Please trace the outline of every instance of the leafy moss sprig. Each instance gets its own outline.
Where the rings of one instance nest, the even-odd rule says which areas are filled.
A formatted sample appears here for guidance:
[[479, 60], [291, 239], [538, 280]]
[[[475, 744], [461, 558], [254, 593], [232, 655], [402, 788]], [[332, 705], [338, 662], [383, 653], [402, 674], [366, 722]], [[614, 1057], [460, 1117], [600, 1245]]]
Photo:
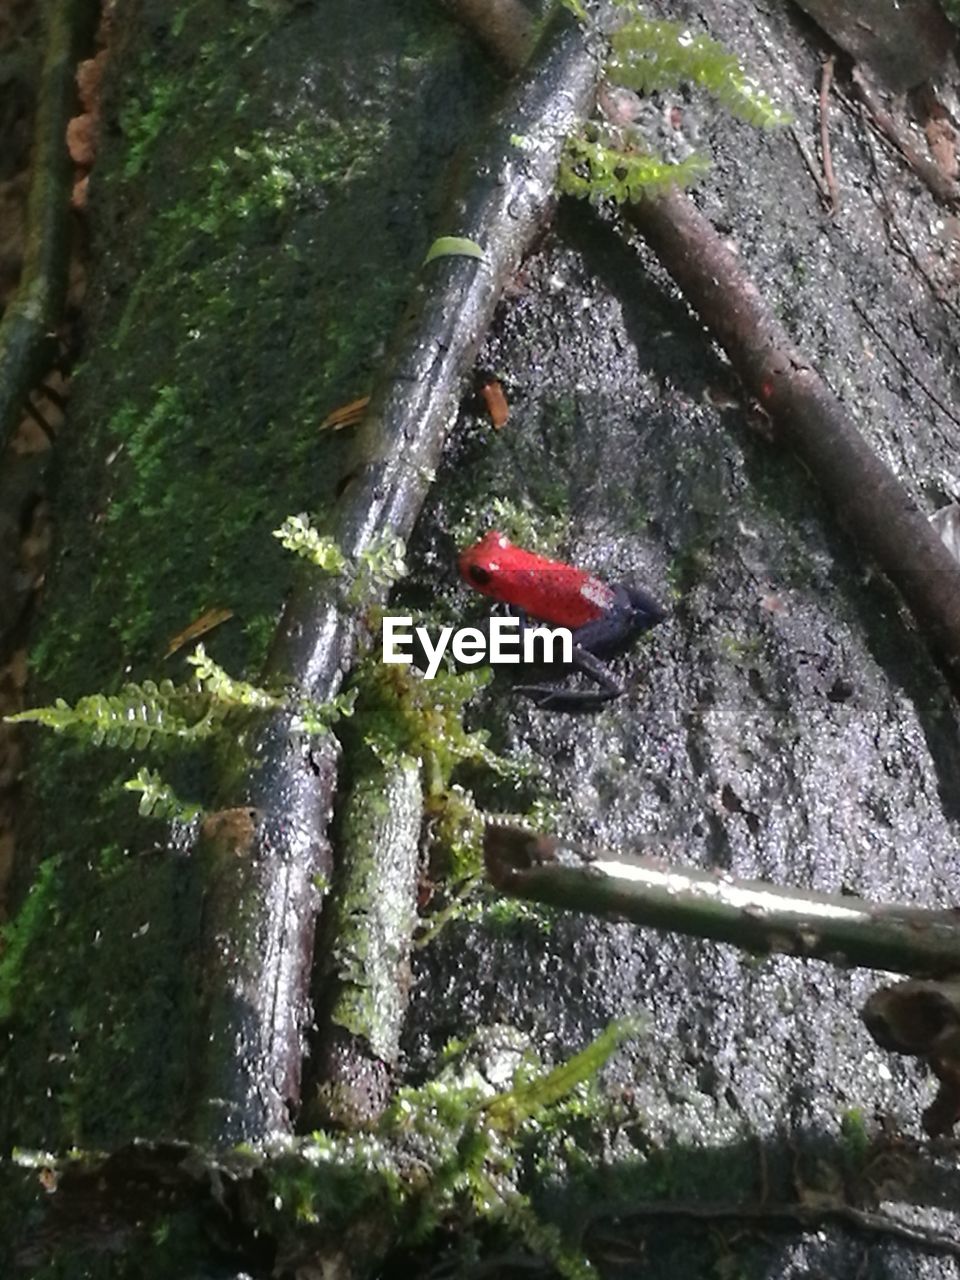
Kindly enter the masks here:
[[61, 697], [50, 706], [28, 709], [4, 718], [9, 723], [37, 723], [60, 733], [66, 732], [93, 746], [106, 746], [144, 750], [162, 740], [196, 741], [210, 736], [218, 725], [214, 701], [198, 682], [176, 687], [170, 679], [156, 683], [146, 679], [141, 683], [127, 682], [117, 694], [107, 695], [98, 693], [81, 697], [72, 707]]
[[376, 591], [391, 586], [405, 576], [408, 571], [405, 561], [405, 545], [402, 539], [390, 534], [385, 534], [360, 554], [352, 574], [352, 580], [347, 592], [347, 602], [352, 605], [360, 604]]
[[585, 1280], [596, 1273], [576, 1242], [538, 1215], [520, 1185], [522, 1145], [549, 1129], [573, 1095], [583, 1091], [584, 1102], [571, 1113], [578, 1119], [597, 1115], [603, 1107], [595, 1083], [599, 1073], [622, 1043], [640, 1034], [642, 1023], [632, 1018], [614, 1022], [581, 1052], [550, 1070], [539, 1065], [528, 1051], [522, 1054], [509, 1089], [497, 1092], [472, 1060], [477, 1052], [473, 1038], [452, 1048], [439, 1075], [421, 1087], [401, 1089], [380, 1123], [380, 1135], [389, 1142], [410, 1145], [430, 1172], [416, 1184], [417, 1236], [424, 1236], [453, 1212], [468, 1212], [480, 1218], [504, 1223], [533, 1253], [547, 1258], [568, 1280]]
[[320, 534], [313, 526], [308, 515], [302, 514], [288, 516], [273, 534], [286, 549], [307, 560], [326, 573], [339, 574], [346, 568], [347, 561], [336, 542], [331, 538]]
[[618, 203], [633, 201], [671, 186], [687, 186], [703, 176], [709, 167], [709, 162], [702, 156], [694, 154], [677, 163], [666, 161], [644, 152], [627, 152], [603, 140], [608, 134], [594, 126], [588, 126], [587, 131], [568, 140], [560, 172], [559, 185], [563, 193], [597, 202], [602, 199], [611, 199]]
[[557, 1105], [580, 1085], [596, 1077], [619, 1047], [626, 1041], [639, 1035], [644, 1025], [640, 1018], [627, 1018], [613, 1022], [594, 1040], [577, 1054], [548, 1071], [526, 1072], [521, 1066], [509, 1091], [499, 1094], [484, 1105], [485, 1120], [496, 1129], [513, 1132], [542, 1112]]
[[393, 535], [385, 534], [357, 556], [355, 563], [351, 564], [334, 539], [317, 531], [306, 513], [287, 517], [274, 534], [285, 548], [307, 560], [325, 573], [343, 578], [347, 605], [356, 605], [363, 602], [374, 591], [391, 585], [408, 573], [404, 558], [405, 547], [403, 540]]
[[182, 801], [158, 773], [142, 767], [135, 777], [124, 783], [124, 790], [140, 793], [139, 812], [141, 816], [185, 823], [191, 822], [202, 813], [202, 807], [197, 804]]
[[[675, 88], [690, 82], [712, 94], [731, 113], [755, 126], [770, 127], [789, 122], [789, 115], [778, 107], [728, 50], [707, 35], [694, 32], [684, 23], [651, 19], [635, 12], [609, 36], [610, 54], [604, 70], [606, 83], [646, 94]], [[710, 165], [705, 157], [695, 154], [675, 163], [654, 155], [639, 127], [594, 121], [568, 139], [559, 175], [559, 186], [562, 192], [597, 202], [606, 198], [622, 204], [655, 193], [670, 185], [686, 186], [703, 176]], [[635, 0], [618, 0], [620, 4], [635, 9]]]
[[[200, 743], [218, 733], [232, 716], [279, 710], [292, 712], [292, 730], [308, 734], [326, 733], [337, 720], [351, 715], [358, 692], [351, 690], [323, 704], [304, 698], [299, 692], [277, 693], [235, 678], [209, 656], [201, 643], [186, 660], [193, 669], [192, 678], [178, 686], [172, 680], [128, 682], [115, 694], [96, 693], [82, 697], [72, 706], [62, 697], [49, 706], [31, 708], [4, 718], [10, 723], [34, 723], [71, 736], [90, 746], [142, 750]], [[351, 592], [363, 593], [390, 582], [405, 571], [402, 542], [392, 537], [383, 539], [360, 556], [352, 569], [337, 544], [317, 531], [306, 515], [289, 516], [275, 533], [284, 546], [331, 575], [343, 575]], [[180, 800], [160, 776], [143, 768], [124, 788], [141, 793], [140, 814], [189, 822], [201, 812], [200, 807]]]
[[708, 91], [731, 113], [755, 126], [772, 127], [788, 123], [789, 115], [777, 106], [732, 54], [716, 41], [702, 33], [696, 33], [683, 23], [650, 19], [637, 14], [611, 35], [612, 54], [605, 67], [609, 82], [646, 93], [674, 88], [685, 82], [691, 82]]
[[61, 697], [49, 706], [30, 709], [5, 717], [8, 723], [37, 723], [58, 732], [66, 732], [91, 745], [143, 750], [173, 741], [196, 742], [213, 736], [229, 713], [239, 710], [268, 710], [286, 705], [283, 699], [244, 681], [235, 680], [207, 655], [201, 643], [186, 660], [196, 670], [193, 679], [179, 686], [169, 680], [126, 683], [117, 694], [105, 695], [100, 692], [82, 697], [72, 707]]
[[[351, 690], [322, 705], [297, 694], [279, 695], [232, 677], [198, 645], [187, 660], [194, 670], [191, 680], [177, 686], [170, 680], [129, 682], [115, 695], [97, 693], [80, 698], [72, 707], [60, 697], [50, 706], [33, 708], [5, 717], [9, 723], [35, 723], [73, 737], [92, 747], [115, 747], [139, 751], [199, 743], [222, 731], [230, 718], [285, 708], [293, 713], [292, 730], [313, 735], [324, 733], [339, 719], [352, 714], [357, 690]], [[124, 789], [141, 793], [139, 809], [142, 816], [190, 822], [202, 812], [201, 806], [181, 800], [158, 774], [142, 768], [136, 776], [124, 784]]]
[[187, 662], [194, 667], [198, 683], [210, 697], [221, 714], [231, 709], [247, 708], [261, 710], [277, 709], [285, 705], [285, 700], [245, 681], [236, 680], [208, 656], [203, 645], [199, 643], [187, 658]]

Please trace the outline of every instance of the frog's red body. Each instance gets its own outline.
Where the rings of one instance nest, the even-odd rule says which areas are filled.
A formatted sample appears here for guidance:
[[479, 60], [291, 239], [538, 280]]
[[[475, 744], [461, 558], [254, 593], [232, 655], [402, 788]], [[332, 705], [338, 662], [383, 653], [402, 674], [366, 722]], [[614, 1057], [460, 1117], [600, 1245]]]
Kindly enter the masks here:
[[572, 629], [574, 644], [574, 666], [602, 686], [599, 691], [563, 690], [551, 685], [521, 686], [521, 691], [535, 698], [539, 706], [560, 709], [600, 705], [623, 692], [599, 658], [621, 651], [641, 632], [659, 623], [665, 615], [659, 605], [642, 589], [621, 585], [614, 587], [576, 567], [516, 547], [502, 534], [493, 530], [458, 556], [460, 573], [473, 588], [540, 621]]
[[515, 546], [501, 533], [491, 530], [476, 544], [462, 552], [458, 561], [461, 574], [472, 587], [502, 603], [521, 609], [533, 618], [575, 630], [601, 617], [614, 603], [615, 593], [609, 586], [576, 567], [546, 558]]

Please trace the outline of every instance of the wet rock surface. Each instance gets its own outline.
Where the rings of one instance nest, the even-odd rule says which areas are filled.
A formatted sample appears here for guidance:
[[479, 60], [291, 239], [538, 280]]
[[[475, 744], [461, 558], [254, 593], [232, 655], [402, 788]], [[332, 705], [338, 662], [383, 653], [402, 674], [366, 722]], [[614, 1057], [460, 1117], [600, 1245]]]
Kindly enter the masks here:
[[[420, 535], [423, 555], [435, 560], [465, 507], [494, 528], [502, 496], [561, 532], [555, 551], [611, 579], [634, 576], [671, 605], [671, 617], [617, 665], [629, 693], [599, 715], [540, 713], [495, 681], [476, 710], [501, 750], [543, 765], [543, 791], [556, 799], [560, 832], [624, 852], [655, 835], [678, 860], [796, 885], [932, 906], [953, 903], [960, 859], [957, 824], [960, 771], [956, 709], [920, 635], [820, 498], [814, 479], [773, 441], [752, 407], [731, 402], [730, 371], [642, 245], [632, 248], [583, 208], [564, 206], [556, 227], [527, 268], [480, 360], [508, 390], [512, 416], [501, 432], [465, 413]], [[774, 1180], [785, 1177], [794, 1151], [812, 1147], [838, 1162], [843, 1115], [852, 1108], [912, 1136], [933, 1088], [915, 1065], [880, 1052], [858, 1022], [857, 1011], [880, 978], [781, 958], [756, 963], [730, 949], [583, 918], [510, 927], [456, 924], [424, 955], [406, 1042], [410, 1071], [421, 1073], [445, 1037], [491, 1021], [517, 1021], [552, 1059], [574, 1051], [611, 1019], [642, 1005], [652, 1017], [648, 1036], [618, 1060], [612, 1075], [634, 1093], [647, 1136], [709, 1166], [713, 1197], [757, 1195], [761, 1177], [753, 1141], [765, 1145]], [[947, 403], [952, 391], [946, 356], [958, 334], [944, 217], [929, 195], [867, 136], [858, 118], [834, 103], [834, 153], [843, 195], [840, 215], [828, 221], [789, 131], [766, 135], [703, 118], [716, 163], [697, 200], [750, 266], [754, 279], [875, 447], [929, 512], [949, 487], [958, 429], [920, 384]], [[902, 1243], [829, 1230], [759, 1245], [749, 1275], [954, 1276], [955, 1260], [921, 1256]], [[766, 85], [778, 87], [804, 137], [813, 127], [817, 56], [785, 16], [699, 5], [711, 33], [738, 50]], [[646, 1257], [646, 1275], [703, 1274], [705, 1255], [667, 1233]], [[941, 298], [897, 246], [904, 239], [946, 286]]]
[[[955, 706], [922, 638], [819, 496], [815, 479], [778, 445], [754, 410], [737, 402], [731, 372], [649, 253], [582, 208], [566, 205], [505, 300], [479, 364], [496, 372], [510, 397], [511, 419], [500, 433], [464, 411], [415, 542], [412, 593], [478, 614], [455, 583], [453, 531], [469, 508], [481, 533], [507, 499], [553, 535], [555, 552], [615, 579], [635, 576], [671, 607], [670, 618], [616, 665], [629, 692], [596, 716], [547, 715], [491, 685], [474, 710], [499, 750], [540, 768], [535, 784], [490, 792], [500, 808], [552, 796], [563, 834], [624, 851], [653, 836], [677, 860], [798, 885], [934, 906], [953, 903], [957, 878], [960, 763]], [[257, 566], [257, 588], [242, 592], [250, 632], [211, 640], [212, 652], [229, 665], [259, 653], [288, 579], [267, 533], [293, 508], [324, 502], [340, 472], [341, 443], [316, 437], [315, 420], [364, 389], [437, 220], [436, 174], [456, 162], [493, 92], [469, 45], [437, 48], [422, 4], [423, 49], [400, 26], [407, 13], [382, 4], [354, 48], [351, 16], [303, 9], [279, 45], [289, 103], [267, 122], [324, 121], [330, 137], [283, 219], [267, 210], [222, 261], [190, 225], [168, 258], [194, 282], [199, 296], [134, 290], [179, 135], [165, 131], [141, 182], [102, 201], [99, 237], [118, 240], [89, 312], [91, 343], [109, 354], [87, 374], [59, 567], [51, 575], [44, 675], [65, 697], [87, 692], [128, 670], [149, 674], [171, 631]], [[880, 977], [781, 958], [756, 963], [730, 949], [583, 918], [556, 918], [453, 924], [418, 956], [403, 1066], [409, 1080], [425, 1078], [445, 1040], [493, 1023], [519, 1028], [549, 1061], [570, 1055], [613, 1018], [644, 1007], [650, 1028], [608, 1072], [638, 1118], [603, 1154], [611, 1188], [694, 1201], [793, 1198], [843, 1164], [845, 1112], [914, 1141], [931, 1086], [916, 1066], [878, 1051], [856, 1017]], [[873, 444], [930, 512], [958, 491], [958, 423], [939, 406], [950, 404], [957, 335], [955, 223], [837, 100], [830, 120], [842, 206], [829, 221], [790, 132], [758, 135], [682, 92], [661, 103], [666, 127], [712, 153], [715, 166], [696, 197]], [[50, 959], [0, 1080], [12, 1140], [64, 1146], [63, 1113], [85, 1142], [169, 1125], [183, 1083], [155, 1046], [176, 1043], [193, 976], [167, 966], [191, 924], [180, 864], [118, 818], [123, 794], [103, 803], [104, 775], [58, 744], [35, 751], [34, 854], [60, 853], [69, 871], [51, 892], [50, 919], [60, 925]], [[788, 1222], [719, 1244], [705, 1219], [636, 1230], [604, 1274], [650, 1276], [745, 1275], [951, 1278], [957, 1263], [876, 1234]], [[820, 52], [787, 10], [716, 3], [684, 7], [782, 97], [812, 152]], [[923, 1151], [925, 1179], [885, 1183], [884, 1207], [949, 1231], [957, 1198], [952, 1153]], [[176, 478], [213, 472], [212, 459], [234, 489], [190, 531]], [[391, 130], [361, 139], [377, 165], [352, 162], [356, 192], [340, 181], [341, 121], [384, 118]], [[115, 531], [145, 528], [136, 468], [159, 484], [153, 508], [163, 558]], [[116, 466], [119, 411], [131, 433], [155, 429], [163, 447]], [[202, 43], [170, 37], [158, 69], [172, 77]], [[142, 1066], [134, 1097], [118, 1090], [133, 1055], [157, 1064], [162, 1091]], [[245, 36], [234, 60], [243, 88], [261, 78]], [[226, 92], [223, 155], [246, 141]], [[96, 949], [129, 920], [129, 946]], [[97, 530], [109, 505], [113, 535], [107, 555]], [[217, 356], [183, 366], [201, 338]], [[153, 86], [140, 116], [167, 100]], [[200, 14], [216, 30], [222, 14], [213, 4]], [[264, 142], [259, 115], [245, 130]], [[385, 284], [383, 260], [400, 266]]]

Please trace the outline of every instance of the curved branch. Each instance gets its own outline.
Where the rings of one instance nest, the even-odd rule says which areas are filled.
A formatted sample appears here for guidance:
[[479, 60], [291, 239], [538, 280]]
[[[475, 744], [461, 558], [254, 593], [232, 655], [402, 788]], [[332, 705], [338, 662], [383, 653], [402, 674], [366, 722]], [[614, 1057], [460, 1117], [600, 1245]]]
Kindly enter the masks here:
[[68, 236], [72, 166], [67, 149], [66, 130], [76, 102], [74, 76], [80, 53], [91, 39], [98, 8], [97, 0], [60, 0], [50, 5], [46, 53], [42, 67], [31, 165], [32, 173], [27, 212], [27, 236], [20, 284], [14, 299], [0, 320], [0, 448], [5, 446], [21, 415], [25, 398], [50, 366], [56, 328], [60, 321], [67, 290], [69, 257]]
[[687, 196], [676, 190], [630, 207], [629, 215], [716, 340], [723, 347], [744, 384], [769, 413], [775, 427], [803, 459], [831, 501], [838, 516], [896, 586], [916, 618], [958, 674], [960, 661], [960, 568], [904, 486], [863, 438], [847, 411], [776, 320], [740, 262]]

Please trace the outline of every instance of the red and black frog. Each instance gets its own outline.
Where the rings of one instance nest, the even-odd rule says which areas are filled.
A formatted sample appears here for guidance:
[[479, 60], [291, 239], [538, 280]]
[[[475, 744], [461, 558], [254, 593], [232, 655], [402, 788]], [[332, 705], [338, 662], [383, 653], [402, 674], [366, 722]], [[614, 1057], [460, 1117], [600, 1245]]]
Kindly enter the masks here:
[[611, 585], [581, 569], [516, 547], [500, 532], [490, 531], [478, 542], [459, 553], [458, 570], [471, 587], [518, 612], [522, 621], [526, 616], [540, 622], [570, 628], [573, 641], [573, 668], [600, 686], [595, 690], [571, 689], [549, 684], [517, 686], [517, 691], [531, 697], [542, 710], [581, 710], [599, 707], [623, 694], [623, 689], [603, 661], [625, 651], [639, 635], [660, 623], [667, 614], [651, 595], [637, 586], [625, 584]]

